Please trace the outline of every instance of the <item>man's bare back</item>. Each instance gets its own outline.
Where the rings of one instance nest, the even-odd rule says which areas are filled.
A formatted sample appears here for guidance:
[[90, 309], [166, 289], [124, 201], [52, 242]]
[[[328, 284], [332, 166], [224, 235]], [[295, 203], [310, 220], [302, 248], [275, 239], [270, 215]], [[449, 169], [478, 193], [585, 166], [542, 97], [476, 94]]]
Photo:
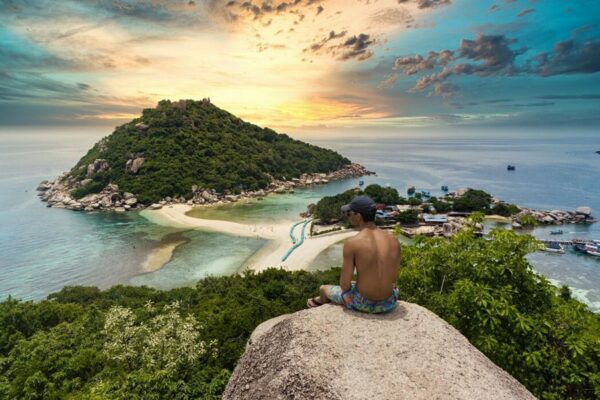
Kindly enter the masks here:
[[[350, 282], [353, 276], [348, 273], [349, 268], [353, 272], [355, 267], [357, 274], [356, 284], [359, 292], [364, 296], [374, 301], [386, 299], [392, 294], [392, 288], [396, 282], [400, 260], [400, 246], [398, 240], [391, 234], [378, 228], [363, 228], [357, 235], [347, 240], [344, 245], [344, 262], [341, 274], [349, 275]], [[344, 276], [341, 283], [346, 284], [347, 276]]]
[[[320, 285], [320, 296], [307, 299], [307, 307], [315, 307], [331, 301], [357, 311], [372, 313], [383, 313], [391, 311], [395, 308], [399, 292], [395, 286], [400, 262], [400, 246], [396, 238], [389, 233], [380, 229], [375, 225], [376, 205], [369, 196], [360, 195], [354, 197], [350, 203], [342, 206], [341, 210], [351, 225], [359, 230], [359, 234], [345, 241], [343, 251], [343, 263], [341, 271], [339, 285]], [[352, 281], [355, 270], [357, 274], [356, 285]]]

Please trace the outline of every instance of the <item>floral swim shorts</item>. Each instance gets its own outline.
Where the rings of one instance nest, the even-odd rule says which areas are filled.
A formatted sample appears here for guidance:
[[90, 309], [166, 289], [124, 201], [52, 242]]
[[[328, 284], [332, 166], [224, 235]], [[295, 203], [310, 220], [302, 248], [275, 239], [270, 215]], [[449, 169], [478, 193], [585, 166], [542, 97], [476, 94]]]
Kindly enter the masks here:
[[351, 288], [344, 292], [343, 293], [339, 285], [328, 285], [327, 295], [331, 301], [337, 304], [344, 305], [349, 309], [367, 313], [385, 313], [393, 310], [396, 306], [398, 294], [398, 289], [394, 286], [392, 295], [386, 299], [377, 301], [370, 300], [360, 294], [356, 286], [355, 282], [352, 281]]

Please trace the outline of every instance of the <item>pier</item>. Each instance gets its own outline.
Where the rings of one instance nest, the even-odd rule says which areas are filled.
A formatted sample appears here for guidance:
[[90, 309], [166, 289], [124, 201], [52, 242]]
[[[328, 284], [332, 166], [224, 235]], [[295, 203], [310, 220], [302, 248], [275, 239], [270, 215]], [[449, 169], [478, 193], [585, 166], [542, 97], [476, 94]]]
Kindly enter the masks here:
[[580, 239], [562, 240], [544, 239], [540, 239], [536, 238], [536, 240], [542, 243], [547, 244], [551, 242], [558, 243], [562, 245], [568, 245], [573, 246], [579, 244], [585, 245], [586, 244], [593, 244], [593, 240], [589, 239]]

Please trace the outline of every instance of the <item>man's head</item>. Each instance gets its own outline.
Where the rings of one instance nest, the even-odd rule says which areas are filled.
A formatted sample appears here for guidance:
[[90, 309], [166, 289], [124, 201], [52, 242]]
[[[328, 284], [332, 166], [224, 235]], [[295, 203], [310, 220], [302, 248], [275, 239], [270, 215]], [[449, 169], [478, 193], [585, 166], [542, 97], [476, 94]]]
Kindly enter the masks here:
[[374, 222], [376, 211], [376, 204], [369, 196], [361, 195], [353, 198], [350, 203], [342, 206], [341, 209], [346, 215], [353, 226], [358, 226], [362, 222]]

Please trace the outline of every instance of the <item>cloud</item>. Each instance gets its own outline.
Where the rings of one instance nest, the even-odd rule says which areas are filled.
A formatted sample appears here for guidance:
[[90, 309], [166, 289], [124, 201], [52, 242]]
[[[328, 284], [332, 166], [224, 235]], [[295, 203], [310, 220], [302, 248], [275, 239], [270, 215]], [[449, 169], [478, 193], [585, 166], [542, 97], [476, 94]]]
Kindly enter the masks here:
[[531, 8], [523, 10], [520, 12], [519, 12], [517, 16], [520, 17], [524, 16], [535, 11], [535, 9]]
[[403, 4], [412, 3], [417, 4], [417, 7], [421, 9], [432, 8], [443, 6], [451, 4], [451, 0], [398, 0], [398, 4]]
[[299, 15], [296, 23], [301, 22], [304, 18], [304, 13], [307, 9], [317, 3], [316, 15], [319, 15], [324, 9], [320, 1], [308, 0], [295, 0], [281, 1], [277, 2], [264, 0], [210, 0], [207, 5], [207, 9], [211, 14], [220, 16], [224, 21], [231, 22], [236, 22], [247, 19], [256, 20], [260, 20], [293, 14]]
[[530, 60], [529, 67], [532, 73], [545, 77], [562, 74], [586, 74], [600, 72], [600, 40], [589, 40], [582, 42], [578, 42], [573, 39], [569, 39], [556, 43], [552, 51], [541, 53], [535, 56]]
[[431, 70], [438, 66], [445, 66], [454, 59], [454, 51], [445, 50], [441, 52], [430, 51], [426, 58], [420, 55], [401, 57], [397, 57], [394, 61], [393, 69], [402, 71], [407, 75], [412, 75], [425, 70]]
[[446, 98], [450, 97], [456, 93], [459, 89], [459, 87], [451, 83], [435, 83], [434, 86], [434, 90], [433, 94], [437, 96], [443, 96], [441, 97]]
[[[412, 75], [425, 71], [441, 68], [441, 71], [419, 78], [410, 92], [416, 92], [424, 90], [430, 86], [434, 87], [433, 94], [449, 97], [459, 89], [454, 85], [442, 85], [443, 81], [454, 75], [476, 75], [481, 76], [504, 75], [510, 75], [514, 73], [514, 61], [517, 56], [523, 53], [525, 49], [512, 50], [510, 45], [517, 41], [513, 39], [509, 39], [502, 35], [477, 35], [475, 40], [462, 39], [459, 48], [455, 50], [444, 50], [439, 52], [431, 51], [424, 57], [420, 55], [398, 57], [394, 60], [393, 69], [402, 72], [406, 75]], [[477, 63], [467, 63], [467, 61], [477, 61]]]
[[342, 52], [338, 59], [345, 60], [355, 58], [361, 61], [370, 58], [373, 54], [371, 50], [368, 49], [368, 46], [376, 42], [374, 40], [370, 39], [370, 35], [361, 33], [357, 37], [356, 35], [348, 39], [339, 46], [338, 47]]
[[398, 74], [394, 73], [388, 75], [385, 79], [378, 84], [377, 88], [380, 89], [388, 89], [394, 87], [395, 84], [398, 78]]
[[[309, 47], [303, 49], [303, 52], [322, 53], [329, 54], [340, 60], [346, 61], [353, 58], [361, 61], [369, 58], [374, 54], [368, 47], [377, 42], [369, 35], [363, 33], [349, 37], [342, 41], [338, 40], [346, 36], [346, 30], [335, 34], [335, 31], [330, 31], [329, 35], [316, 42], [312, 43]], [[329, 42], [335, 42], [335, 44], [328, 45]]]
[[371, 21], [375, 24], [397, 25], [406, 24], [411, 24], [414, 22], [414, 18], [409, 11], [403, 8], [385, 8], [378, 10], [370, 17]]
[[[414, 93], [433, 87], [432, 94], [447, 97], [452, 95], [453, 91], [439, 86], [449, 78], [453, 76], [468, 75], [475, 75], [480, 77], [497, 76], [533, 75], [545, 77], [563, 74], [586, 74], [600, 71], [600, 42], [593, 40], [581, 42], [571, 39], [556, 43], [552, 51], [540, 53], [531, 57], [521, 64], [516, 63], [517, 58], [528, 51], [525, 47], [515, 48], [516, 39], [511, 39], [503, 35], [488, 35], [480, 34], [473, 40], [465, 39], [461, 40], [459, 48], [454, 50], [444, 50], [439, 52], [431, 51], [425, 56], [420, 55], [402, 56], [395, 58], [392, 69], [409, 76], [429, 71], [434, 73], [420, 77], [409, 91]], [[396, 82], [387, 76], [385, 82]], [[386, 86], [383, 82], [379, 84]]]
[[499, 105], [496, 107], [503, 108], [521, 108], [540, 107], [544, 107], [551, 106], [555, 104], [554, 102], [533, 102], [529, 103], [519, 103], [505, 104]]
[[584, 94], [580, 95], [548, 95], [536, 96], [535, 98], [539, 99], [554, 100], [600, 100], [600, 94]]

